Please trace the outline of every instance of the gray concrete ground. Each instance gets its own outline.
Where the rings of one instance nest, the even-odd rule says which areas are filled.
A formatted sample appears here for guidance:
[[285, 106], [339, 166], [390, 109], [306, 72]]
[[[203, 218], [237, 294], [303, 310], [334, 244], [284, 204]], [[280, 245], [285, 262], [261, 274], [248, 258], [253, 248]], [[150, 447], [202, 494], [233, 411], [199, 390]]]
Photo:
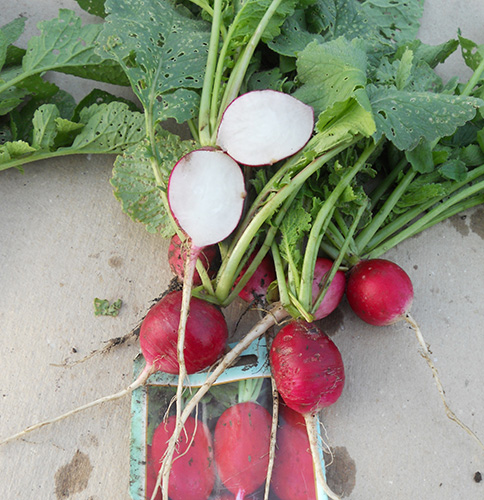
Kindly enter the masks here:
[[[51, 160], [27, 166], [23, 175], [13, 170], [0, 172], [0, 438], [128, 385], [138, 345], [132, 344], [73, 366], [58, 366], [82, 358], [111, 338], [127, 333], [134, 327], [170, 280], [166, 257], [167, 242], [148, 233], [122, 213], [109, 184], [112, 156]], [[376, 330], [353, 318], [345, 303], [325, 325], [345, 357], [347, 380], [344, 397], [323, 414], [329, 444], [336, 449], [335, 459], [328, 472], [335, 489], [351, 500], [484, 500], [484, 482], [476, 482], [476, 472], [484, 473], [484, 452], [456, 424], [447, 419], [429, 370], [418, 353], [415, 337], [404, 324]], [[409, 272], [415, 287], [414, 313], [430, 346], [450, 403], [456, 414], [484, 439], [484, 412], [482, 354], [484, 350], [484, 206], [455, 217], [410, 240], [387, 254]], [[0, 498], [4, 500], [128, 500], [130, 402], [128, 398], [87, 411], [0, 449]], [[456, 35], [458, 27], [468, 37], [484, 44], [484, 2], [478, 1], [427, 0], [420, 38], [429, 43], [438, 43]], [[27, 37], [35, 32], [35, 22], [56, 16], [58, 7], [80, 9], [73, 0], [20, 0], [1, 4], [0, 25], [23, 13], [29, 17]], [[94, 317], [93, 298], [122, 299], [124, 304], [118, 318]], [[63, 76], [59, 81], [79, 99], [89, 90], [87, 82]], [[466, 75], [458, 54], [441, 71]]]

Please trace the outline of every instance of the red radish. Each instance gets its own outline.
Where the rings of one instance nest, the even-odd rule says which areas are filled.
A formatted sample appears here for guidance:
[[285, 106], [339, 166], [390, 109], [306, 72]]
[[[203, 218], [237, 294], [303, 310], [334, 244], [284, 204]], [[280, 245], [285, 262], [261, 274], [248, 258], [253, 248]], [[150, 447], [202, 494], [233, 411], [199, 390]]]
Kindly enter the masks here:
[[410, 310], [414, 295], [412, 282], [406, 272], [398, 265], [390, 261], [382, 259], [373, 259], [361, 261], [350, 270], [346, 291], [347, 299], [352, 310], [365, 322], [374, 325], [381, 326], [390, 325], [403, 319]]
[[[182, 282], [184, 278], [184, 269], [187, 257], [187, 243], [183, 242], [176, 233], [171, 239], [168, 251], [168, 262], [171, 270]], [[216, 245], [210, 245], [203, 249], [199, 257], [210, 278], [214, 278], [219, 258], [219, 253]], [[201, 278], [197, 270], [195, 270], [193, 280], [193, 285], [198, 286], [202, 284]]]
[[401, 320], [407, 321], [415, 333], [421, 349], [421, 353], [431, 370], [448, 418], [454, 421], [470, 435], [484, 450], [484, 445], [474, 432], [458, 418], [448, 405], [443, 387], [437, 370], [430, 356], [430, 351], [417, 323], [410, 314], [410, 310], [414, 296], [412, 283], [406, 272], [399, 265], [384, 259], [362, 260], [352, 268], [349, 274], [346, 291], [348, 302], [357, 316], [367, 323], [378, 326], [385, 326], [393, 324]]
[[272, 417], [266, 409], [257, 403], [250, 401], [240, 403], [228, 408], [218, 419], [214, 433], [214, 453], [220, 479], [226, 488], [236, 495], [236, 500], [242, 500], [262, 486], [266, 478], [269, 459], [269, 452]]
[[256, 166], [272, 164], [290, 156], [302, 149], [311, 136], [314, 126], [314, 114], [313, 109], [290, 95], [272, 90], [259, 90], [246, 93], [233, 100], [225, 110], [218, 130], [216, 143], [225, 151], [238, 162], [251, 166]]
[[[141, 350], [148, 365], [154, 365], [155, 369], [166, 373], [177, 374], [179, 369], [176, 349], [182, 297], [182, 291], [174, 291], [162, 298], [148, 313], [142, 323], [139, 338]], [[190, 304], [190, 313], [186, 324], [184, 355], [187, 372], [189, 374], [197, 372], [213, 365], [223, 353], [225, 349], [228, 337], [228, 328], [224, 316], [218, 307], [194, 296]]]
[[[335, 275], [328, 288], [320, 305], [314, 314], [314, 320], [318, 320], [328, 316], [332, 312], [334, 311], [341, 301], [345, 291], [346, 282], [346, 278], [343, 271], [338, 270]], [[317, 258], [314, 271], [314, 275], [312, 287], [312, 291], [313, 299], [315, 300], [325, 284], [325, 277], [329, 272], [333, 264], [331, 260], [324, 258]]]
[[[215, 468], [213, 460], [213, 448], [212, 437], [207, 426], [200, 420], [190, 417], [185, 424], [185, 432], [180, 438], [170, 474], [169, 495], [172, 500], [207, 500], [212, 492], [215, 482]], [[159, 424], [154, 433], [151, 448], [151, 459], [154, 466], [155, 473], [158, 474], [167, 447], [167, 443], [174, 430], [176, 423], [175, 416], [170, 416], [167, 421]]]
[[[266, 255], [247, 282], [244, 287], [239, 293], [239, 297], [248, 302], [265, 298], [270, 284], [276, 279], [276, 275], [273, 261], [269, 255]], [[251, 254], [251, 255], [234, 284], [237, 285], [244, 275], [257, 254], [257, 250]]]
[[[145, 500], [151, 500], [153, 495], [157, 479], [157, 476], [152, 459], [151, 445], [147, 445], [147, 451], [146, 456], [147, 460], [146, 465]], [[161, 493], [159, 489], [154, 500], [162, 500]]]
[[344, 368], [341, 354], [332, 340], [315, 325], [301, 320], [294, 320], [282, 328], [274, 338], [270, 351], [270, 360], [273, 376], [278, 390], [287, 406], [303, 415], [305, 420], [313, 461], [317, 476], [328, 496], [333, 499], [340, 499], [327, 486], [319, 457], [317, 430], [317, 413], [323, 408], [335, 403], [341, 395], [345, 379]]
[[282, 423], [277, 433], [277, 444], [274, 467], [272, 474], [271, 485], [280, 500], [316, 500], [315, 482], [313, 468], [313, 464], [305, 421], [303, 416], [282, 404], [280, 414]]

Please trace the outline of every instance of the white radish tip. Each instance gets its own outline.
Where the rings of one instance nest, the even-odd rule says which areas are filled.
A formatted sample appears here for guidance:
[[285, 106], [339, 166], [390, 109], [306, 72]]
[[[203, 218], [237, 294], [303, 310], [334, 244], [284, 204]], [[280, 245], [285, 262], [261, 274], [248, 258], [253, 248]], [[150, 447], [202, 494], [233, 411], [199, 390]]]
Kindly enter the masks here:
[[246, 194], [244, 178], [240, 166], [230, 157], [221, 151], [201, 149], [189, 153], [180, 159], [174, 167], [170, 176], [167, 193], [169, 205], [173, 215], [180, 227], [190, 238], [193, 246], [200, 248], [220, 242], [230, 235], [237, 225], [240, 219]]
[[231, 102], [224, 112], [217, 134], [217, 145], [238, 162], [250, 166], [269, 165], [288, 157], [296, 153], [303, 148], [311, 136], [314, 128], [314, 113], [312, 108], [295, 98], [285, 93], [272, 90], [252, 91], [242, 95]]

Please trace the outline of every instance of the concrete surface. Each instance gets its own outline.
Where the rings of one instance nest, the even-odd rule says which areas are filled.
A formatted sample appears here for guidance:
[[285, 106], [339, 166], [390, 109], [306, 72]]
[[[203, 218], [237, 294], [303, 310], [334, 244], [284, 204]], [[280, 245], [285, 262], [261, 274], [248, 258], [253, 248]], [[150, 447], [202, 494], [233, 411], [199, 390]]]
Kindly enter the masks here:
[[[128, 345], [69, 368], [58, 364], [78, 360], [111, 339], [131, 330], [171, 279], [165, 258], [167, 245], [161, 238], [149, 234], [122, 213], [108, 183], [113, 157], [57, 159], [27, 166], [23, 175], [13, 170], [0, 172], [0, 438], [89, 401], [124, 388], [130, 382], [133, 357], [139, 352], [137, 345]], [[404, 324], [377, 330], [355, 320], [345, 304], [324, 325], [343, 353], [348, 377], [344, 397], [323, 415], [329, 444], [336, 450], [334, 462], [327, 471], [335, 489], [351, 500], [484, 500], [484, 483], [474, 481], [475, 472], [484, 473], [484, 452], [456, 424], [447, 419], [429, 370], [418, 353], [415, 337]], [[482, 354], [484, 350], [484, 207], [477, 208], [436, 226], [387, 254], [408, 271], [414, 283], [416, 298], [413, 311], [430, 346], [450, 403], [457, 415], [484, 440], [484, 412]], [[126, 398], [88, 411], [0, 448], [0, 498], [4, 500], [128, 500], [130, 400]], [[464, 1], [427, 0], [420, 38], [429, 43], [438, 43], [456, 35], [458, 27], [468, 37], [484, 44], [484, 3], [480, 0]], [[80, 10], [74, 1], [47, 0], [6, 2], [1, 5], [1, 25], [23, 13], [29, 17], [27, 37], [35, 32], [35, 22], [56, 16], [59, 6]], [[122, 310], [118, 318], [94, 317], [93, 298], [123, 299]], [[88, 91], [87, 83], [69, 76], [58, 80], [79, 99]], [[441, 72], [466, 75], [458, 54]]]

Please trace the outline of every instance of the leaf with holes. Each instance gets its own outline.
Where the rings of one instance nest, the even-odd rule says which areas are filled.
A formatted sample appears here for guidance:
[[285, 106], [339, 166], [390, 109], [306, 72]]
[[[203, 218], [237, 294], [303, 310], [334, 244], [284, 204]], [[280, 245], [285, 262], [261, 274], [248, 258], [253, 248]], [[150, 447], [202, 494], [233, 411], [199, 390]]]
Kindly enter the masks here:
[[448, 136], [454, 133], [457, 128], [463, 125], [475, 116], [477, 108], [482, 105], [483, 101], [473, 98], [427, 92], [410, 92], [387, 88], [378, 88], [370, 84], [368, 89], [377, 129], [374, 139], [379, 140], [384, 134], [399, 150], [413, 150], [422, 139], [430, 142], [442, 137]]
[[[153, 172], [151, 150], [147, 142], [143, 142], [129, 149], [115, 161], [111, 183], [114, 188], [114, 195], [121, 204], [124, 212], [130, 216], [134, 221], [143, 223], [149, 233], [159, 233], [168, 238], [174, 234], [174, 228], [165, 206]], [[165, 166], [163, 170], [170, 171], [178, 159], [196, 147], [194, 141], [180, 141], [179, 137], [160, 128], [156, 136], [159, 148], [163, 153], [163, 158], [159, 161]]]
[[37, 109], [33, 118], [33, 132], [32, 147], [39, 150], [49, 150], [54, 144], [54, 142], [57, 132], [56, 120], [60, 115], [58, 108], [53, 104], [44, 104]]
[[58, 18], [39, 22], [38, 27], [41, 32], [40, 36], [33, 37], [29, 40], [26, 54], [23, 59], [23, 69], [26, 75], [39, 74], [49, 70], [53, 70], [99, 81], [124, 85], [128, 83], [124, 74], [118, 65], [109, 60], [105, 61], [94, 51], [98, 44], [98, 39], [102, 26], [98, 24], [90, 24], [82, 25], [82, 20], [73, 11], [66, 9], [60, 9]]
[[101, 36], [99, 53], [115, 60], [124, 68], [134, 90], [154, 124], [172, 117], [181, 123], [195, 116], [199, 101], [198, 89], [202, 88], [210, 35], [209, 23], [189, 17], [186, 12], [176, 7], [170, 2], [159, 2], [152, 0], [141, 2], [133, 2], [125, 0], [108, 0], [105, 7], [108, 13]]
[[108, 104], [94, 104], [80, 112], [80, 123], [84, 123], [85, 125], [80, 134], [77, 135], [72, 145], [69, 149], [74, 150], [80, 153], [120, 153], [126, 148], [143, 140], [145, 136], [144, 121], [144, 116], [140, 113], [130, 111], [128, 107], [125, 103], [117, 102], [112, 102]]

